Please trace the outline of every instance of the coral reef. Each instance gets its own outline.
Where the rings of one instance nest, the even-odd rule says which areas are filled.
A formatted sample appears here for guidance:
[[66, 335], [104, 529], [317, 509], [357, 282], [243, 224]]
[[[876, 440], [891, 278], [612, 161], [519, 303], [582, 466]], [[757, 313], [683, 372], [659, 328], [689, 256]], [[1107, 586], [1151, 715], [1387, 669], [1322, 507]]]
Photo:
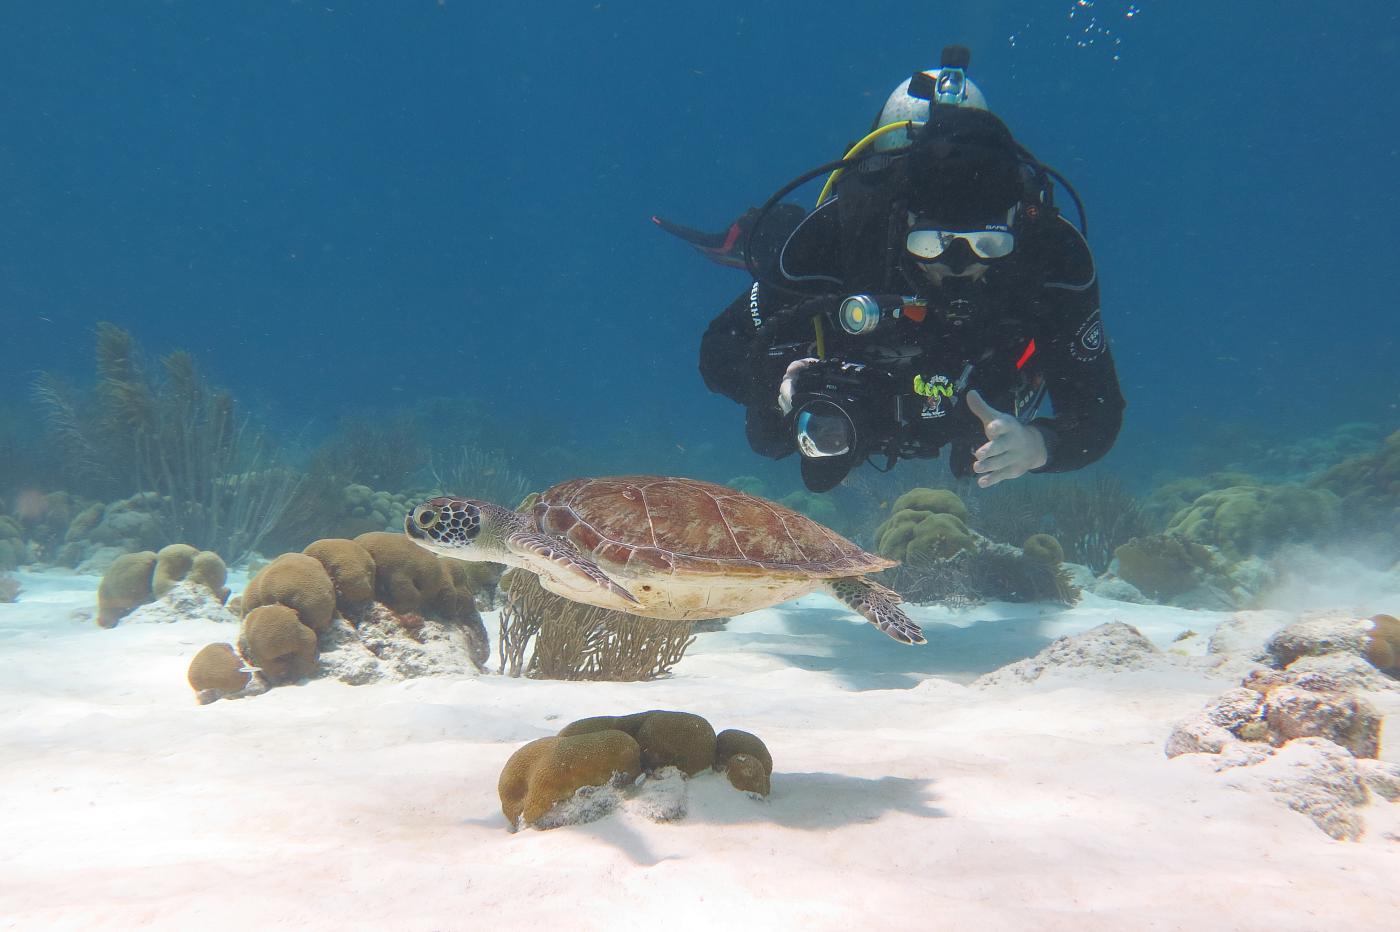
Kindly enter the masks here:
[[177, 540], [230, 555], [235, 564], [256, 548], [294, 494], [300, 477], [279, 466], [273, 445], [238, 413], [232, 396], [207, 385], [190, 353], [176, 350], [163, 358], [153, 374], [131, 334], [105, 321], [96, 330], [97, 387], [91, 400], [83, 397], [51, 375], [42, 375], [33, 392], [47, 415], [49, 440], [60, 450], [70, 490], [105, 499], [142, 492], [154, 495], [160, 522], [160, 539], [146, 542], [149, 549]]
[[652, 820], [673, 821], [686, 815], [686, 780], [710, 769], [724, 772], [732, 786], [753, 796], [767, 796], [771, 788], [772, 756], [761, 740], [751, 733], [730, 729], [717, 736], [707, 719], [688, 712], [653, 710], [621, 716], [597, 716], [570, 722], [554, 737], [537, 739], [519, 748], [508, 761], [497, 784], [503, 811], [513, 831], [526, 826], [550, 828], [598, 819], [625, 803]]
[[1176, 478], [1158, 485], [1142, 502], [1142, 511], [1149, 524], [1141, 533], [1164, 531], [1178, 513], [1187, 508], [1200, 497], [1208, 493], [1231, 487], [1259, 485], [1258, 477], [1242, 472], [1214, 472], [1201, 476], [1189, 476]]
[[1268, 554], [1287, 542], [1324, 540], [1336, 529], [1339, 500], [1332, 492], [1293, 485], [1263, 486], [1234, 486], [1204, 494], [1172, 518], [1166, 533], [1191, 543], [1215, 546], [1229, 560], [1238, 561], [1255, 554]]
[[1195, 588], [1220, 574], [1222, 569], [1216, 557], [1206, 546], [1169, 535], [1154, 535], [1132, 539], [1115, 550], [1116, 574], [1153, 600], [1165, 601]]
[[[1066, 565], [1048, 562], [1044, 554], [1027, 553], [1011, 546], [995, 543], [961, 526], [955, 515], [933, 514], [922, 518], [912, 529], [926, 537], [914, 537], [908, 541], [901, 565], [880, 574], [880, 581], [911, 602], [967, 606], [994, 600], [1021, 602], [1056, 601], [1069, 605], [1076, 603], [1081, 595]], [[899, 541], [910, 525], [891, 525], [887, 541]]]
[[668, 674], [694, 640], [689, 622], [651, 619], [585, 605], [544, 590], [533, 573], [513, 568], [502, 577], [499, 645], [502, 674], [547, 679], [628, 681], [649, 680]]
[[[303, 553], [284, 553], [260, 569], [240, 596], [230, 602], [244, 617], [237, 648], [249, 666], [260, 671], [255, 680], [262, 686], [276, 686], [316, 676], [332, 676], [350, 685], [425, 675], [473, 675], [480, 672], [488, 659], [489, 641], [475, 604], [470, 575], [455, 562], [439, 558], [403, 540], [408, 549], [393, 546], [387, 535], [368, 535], [379, 556], [378, 561], [360, 542], [329, 538], [312, 542]], [[394, 602], [375, 601], [381, 592]]]
[[1334, 466], [1311, 483], [1313, 488], [1331, 493], [1339, 498], [1342, 516], [1349, 525], [1378, 532], [1384, 540], [1393, 545], [1400, 540], [1400, 430], [1385, 438], [1377, 450], [1350, 458]]
[[1066, 478], [1039, 478], [1032, 482], [1004, 483], [977, 496], [973, 501], [975, 508], [967, 523], [990, 539], [1011, 545], [1041, 531], [1053, 535], [1064, 551], [1066, 561], [1090, 566], [1096, 574], [1109, 568], [1115, 548], [1134, 537], [1149, 532], [1149, 520], [1138, 502], [1117, 479], [1100, 473], [1090, 479]]

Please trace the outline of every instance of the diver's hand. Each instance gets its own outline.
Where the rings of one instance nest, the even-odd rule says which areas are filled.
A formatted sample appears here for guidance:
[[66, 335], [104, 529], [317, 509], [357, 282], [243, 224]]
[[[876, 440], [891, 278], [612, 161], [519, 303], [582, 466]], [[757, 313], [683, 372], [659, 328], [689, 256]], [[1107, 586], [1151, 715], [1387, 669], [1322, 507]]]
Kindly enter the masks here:
[[778, 405], [784, 415], [791, 413], [793, 406], [793, 396], [796, 377], [805, 369], [819, 360], [813, 357], [806, 357], [795, 360], [788, 365], [781, 381], [778, 396]]
[[988, 442], [974, 451], [973, 471], [979, 475], [978, 485], [985, 488], [1006, 480], [1020, 477], [1029, 471], [1045, 465], [1049, 459], [1045, 439], [1037, 428], [1022, 423], [1012, 416], [999, 411], [988, 404], [974, 389], [965, 396], [969, 410], [982, 422]]

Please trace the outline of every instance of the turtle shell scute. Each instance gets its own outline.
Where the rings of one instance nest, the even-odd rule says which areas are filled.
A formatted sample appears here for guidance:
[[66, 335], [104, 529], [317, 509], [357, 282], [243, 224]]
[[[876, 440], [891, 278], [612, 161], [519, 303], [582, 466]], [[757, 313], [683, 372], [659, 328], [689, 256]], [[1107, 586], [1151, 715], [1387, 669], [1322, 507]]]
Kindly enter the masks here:
[[776, 503], [712, 483], [683, 478], [647, 476], [572, 479], [544, 491], [530, 513], [541, 531], [562, 537], [607, 568], [624, 569], [631, 573], [745, 575], [788, 573], [799, 576], [826, 577], [875, 572], [896, 563], [868, 553], [835, 532], [801, 514]]

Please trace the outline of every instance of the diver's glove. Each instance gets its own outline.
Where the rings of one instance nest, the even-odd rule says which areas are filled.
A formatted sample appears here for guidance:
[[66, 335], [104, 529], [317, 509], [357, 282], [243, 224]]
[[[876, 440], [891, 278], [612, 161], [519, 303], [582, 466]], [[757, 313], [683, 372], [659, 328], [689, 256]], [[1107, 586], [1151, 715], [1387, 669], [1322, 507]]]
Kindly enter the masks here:
[[778, 407], [784, 415], [791, 413], [793, 406], [793, 397], [795, 389], [795, 381], [801, 372], [812, 365], [817, 363], [818, 359], [814, 357], [804, 357], [793, 361], [787, 367], [780, 383], [778, 394]]
[[979, 475], [978, 485], [985, 488], [1006, 480], [1020, 477], [1029, 471], [1047, 465], [1048, 453], [1045, 437], [1036, 427], [1022, 423], [1013, 416], [999, 411], [988, 404], [974, 389], [965, 396], [968, 409], [982, 422], [988, 442], [974, 451], [973, 471]]

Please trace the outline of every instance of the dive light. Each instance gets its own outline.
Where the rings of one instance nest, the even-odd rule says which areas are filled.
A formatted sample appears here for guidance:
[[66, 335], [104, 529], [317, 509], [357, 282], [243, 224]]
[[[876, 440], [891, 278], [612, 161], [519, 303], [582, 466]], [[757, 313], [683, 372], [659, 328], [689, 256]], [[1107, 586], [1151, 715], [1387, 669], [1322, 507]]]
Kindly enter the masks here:
[[846, 333], [859, 336], [868, 334], [875, 330], [883, 317], [897, 318], [906, 317], [916, 322], [921, 321], [925, 315], [926, 305], [914, 298], [907, 298], [897, 295], [879, 295], [858, 294], [849, 296], [842, 301], [837, 310], [837, 322]]

